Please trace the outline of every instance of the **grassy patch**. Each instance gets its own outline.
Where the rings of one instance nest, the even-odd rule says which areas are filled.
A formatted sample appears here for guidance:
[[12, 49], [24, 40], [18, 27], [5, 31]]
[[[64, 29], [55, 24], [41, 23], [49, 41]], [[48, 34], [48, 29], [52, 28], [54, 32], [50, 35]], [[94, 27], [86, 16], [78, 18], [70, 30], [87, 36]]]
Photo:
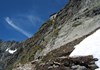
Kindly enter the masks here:
[[55, 37], [58, 36], [58, 33], [60, 29], [56, 28], [55, 30], [54, 28], [54, 35]]
[[34, 56], [35, 54], [38, 50], [42, 50], [42, 47], [38, 46], [35, 46], [31, 48], [28, 52], [24, 53], [20, 60], [20, 63], [24, 64], [30, 61], [34, 60]]

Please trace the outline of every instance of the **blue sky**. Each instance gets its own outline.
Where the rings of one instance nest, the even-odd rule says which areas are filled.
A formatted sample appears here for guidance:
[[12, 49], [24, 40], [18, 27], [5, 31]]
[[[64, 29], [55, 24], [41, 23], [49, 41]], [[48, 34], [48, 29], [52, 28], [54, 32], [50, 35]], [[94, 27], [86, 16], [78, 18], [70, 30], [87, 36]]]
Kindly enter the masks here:
[[33, 33], [36, 33], [42, 24], [48, 19], [49, 19], [49, 16], [54, 13], [58, 11], [66, 5], [68, 1], [66, 0], [0, 0], [0, 39], [5, 40], [12, 40], [21, 41], [31, 37], [35, 34]]

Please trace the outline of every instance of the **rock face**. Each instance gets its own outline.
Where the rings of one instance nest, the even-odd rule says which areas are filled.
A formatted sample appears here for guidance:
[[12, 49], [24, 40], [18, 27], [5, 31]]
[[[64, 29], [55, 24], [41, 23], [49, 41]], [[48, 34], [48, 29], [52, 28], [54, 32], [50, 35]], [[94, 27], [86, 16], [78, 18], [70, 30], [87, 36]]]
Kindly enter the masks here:
[[[4, 63], [3, 65], [1, 64], [0, 66], [4, 66], [4, 68], [3, 70], [40, 70], [40, 67], [41, 67], [41, 70], [48, 70], [47, 68], [52, 68], [54, 64], [54, 68], [49, 70], [95, 70], [93, 69], [97, 68], [97, 67], [94, 62], [94, 58], [92, 56], [81, 57], [74, 58], [70, 58], [70, 60], [69, 61], [69, 57], [68, 57], [73, 50], [74, 50], [74, 46], [80, 43], [83, 39], [87, 37], [93, 33], [98, 29], [100, 28], [100, 0], [70, 0], [68, 4], [62, 9], [58, 12], [51, 16], [51, 18], [44, 23], [40, 28], [39, 30], [33, 37], [15, 45], [13, 51], [16, 47], [17, 51], [10, 56], [9, 57], [7, 53], [7, 57], [3, 59], [9, 58], [6, 60], [8, 61], [4, 60], [5, 65]], [[67, 57], [63, 59], [60, 60], [63, 62], [57, 61], [57, 67], [55, 64], [56, 60], [53, 59], [57, 59], [60, 57]], [[69, 63], [71, 61], [74, 61], [70, 64], [74, 64], [75, 65], [66, 64]], [[90, 61], [87, 63], [87, 62], [85, 63], [84, 60], [86, 60]], [[62, 61], [66, 59], [67, 63], [66, 63]], [[49, 62], [50, 62], [51, 66], [47, 64], [45, 64]], [[42, 67], [38, 65], [43, 65], [46, 69]], [[76, 59], [81, 59], [79, 58], [85, 59], [83, 60], [78, 60]], [[83, 62], [84, 65], [81, 65], [82, 61]], [[74, 63], [79, 62], [76, 64]], [[88, 59], [87, 57], [88, 57], [90, 58]], [[52, 63], [53, 61], [53, 65]], [[60, 62], [60, 66], [59, 64]], [[69, 66], [66, 66], [67, 65]]]
[[41, 64], [38, 66], [40, 67], [36, 67], [39, 69], [36, 70], [94, 70], [98, 67], [95, 65], [95, 59], [93, 59], [93, 56], [87, 56], [83, 57], [60, 57], [56, 59], [52, 60], [54, 61], [49, 61], [44, 64], [45, 65]]
[[5, 69], [7, 65], [6, 63], [10, 58], [11, 60], [11, 56], [14, 56], [10, 53], [8, 52], [10, 51], [7, 51], [8, 48], [14, 50], [15, 49], [15, 45], [19, 43], [18, 42], [12, 41], [4, 41], [0, 40], [0, 70], [4, 70]]

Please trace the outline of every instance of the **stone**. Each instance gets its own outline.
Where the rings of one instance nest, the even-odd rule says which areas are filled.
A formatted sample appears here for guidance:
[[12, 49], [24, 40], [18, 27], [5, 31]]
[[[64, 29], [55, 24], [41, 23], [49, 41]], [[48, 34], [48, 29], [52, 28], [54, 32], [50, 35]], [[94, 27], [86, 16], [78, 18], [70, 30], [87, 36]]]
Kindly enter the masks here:
[[98, 68], [99, 67], [95, 64], [90, 64], [92, 65], [88, 65], [89, 68], [94, 69]]
[[70, 67], [74, 70], [86, 70], [88, 69], [84, 66], [77, 65]]

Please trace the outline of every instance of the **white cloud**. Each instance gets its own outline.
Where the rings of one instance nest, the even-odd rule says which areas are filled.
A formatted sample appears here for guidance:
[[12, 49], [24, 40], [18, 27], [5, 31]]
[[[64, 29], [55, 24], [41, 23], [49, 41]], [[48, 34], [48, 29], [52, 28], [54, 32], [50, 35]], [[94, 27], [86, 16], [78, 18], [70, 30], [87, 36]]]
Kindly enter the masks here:
[[27, 37], [28, 37], [28, 38], [32, 36], [31, 34], [25, 31], [19, 27], [15, 25], [13, 21], [8, 17], [6, 17], [5, 20], [9, 25], [18, 31], [23, 34]]
[[35, 27], [37, 23], [43, 23], [43, 20], [40, 18], [36, 16], [28, 15], [26, 16], [29, 21], [30, 21]]

